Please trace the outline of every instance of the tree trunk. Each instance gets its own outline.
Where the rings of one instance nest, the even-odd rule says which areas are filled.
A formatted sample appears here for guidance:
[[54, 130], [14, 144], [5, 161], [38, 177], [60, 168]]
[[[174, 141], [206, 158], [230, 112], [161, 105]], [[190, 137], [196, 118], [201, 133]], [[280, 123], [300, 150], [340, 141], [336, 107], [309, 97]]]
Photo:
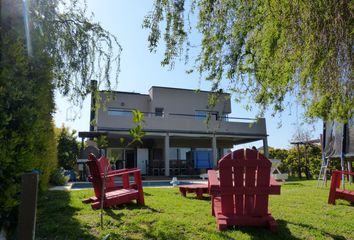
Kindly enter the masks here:
[[298, 158], [298, 177], [301, 179], [302, 178], [301, 173], [301, 162], [300, 153], [299, 144], [297, 144]]

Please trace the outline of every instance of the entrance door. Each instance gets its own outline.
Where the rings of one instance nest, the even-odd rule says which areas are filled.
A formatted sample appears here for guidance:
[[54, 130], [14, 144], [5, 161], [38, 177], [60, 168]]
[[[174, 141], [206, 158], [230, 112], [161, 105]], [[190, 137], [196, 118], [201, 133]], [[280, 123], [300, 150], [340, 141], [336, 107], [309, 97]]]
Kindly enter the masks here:
[[137, 167], [141, 170], [141, 174], [146, 174], [146, 168], [148, 160], [149, 154], [149, 153], [148, 149], [144, 148], [138, 148], [137, 151]]

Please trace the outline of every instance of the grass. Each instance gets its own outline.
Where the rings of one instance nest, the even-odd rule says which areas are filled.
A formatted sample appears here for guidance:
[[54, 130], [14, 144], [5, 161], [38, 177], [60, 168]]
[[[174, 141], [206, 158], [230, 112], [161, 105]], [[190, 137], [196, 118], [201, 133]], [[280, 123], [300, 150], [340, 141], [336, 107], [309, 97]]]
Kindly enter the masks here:
[[236, 228], [221, 232], [217, 232], [215, 218], [211, 216], [211, 207], [209, 199], [197, 200], [192, 193], [186, 199], [179, 195], [178, 188], [144, 188], [146, 207], [140, 207], [133, 203], [104, 211], [104, 230], [100, 229], [100, 211], [93, 211], [90, 206], [81, 203], [82, 199], [93, 195], [93, 190], [84, 190], [67, 192], [61, 191], [48, 192], [40, 197], [38, 204], [36, 239], [102, 239], [109, 234], [108, 239], [167, 239], [171, 240], [208, 239], [322, 239], [354, 239], [354, 207], [347, 202], [338, 200], [335, 206], [327, 204], [328, 188], [322, 189], [316, 188], [316, 181], [294, 181], [285, 183], [282, 187], [280, 196], [271, 196], [269, 208], [279, 225], [279, 231], [276, 235], [264, 228]]

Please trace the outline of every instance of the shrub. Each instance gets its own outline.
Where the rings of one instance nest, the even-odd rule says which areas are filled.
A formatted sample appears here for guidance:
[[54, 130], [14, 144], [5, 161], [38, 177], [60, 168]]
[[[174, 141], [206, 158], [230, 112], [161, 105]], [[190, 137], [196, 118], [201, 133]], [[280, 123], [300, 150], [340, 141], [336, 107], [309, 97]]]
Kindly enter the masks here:
[[64, 175], [64, 171], [66, 171], [61, 167], [56, 169], [55, 169], [52, 173], [50, 177], [50, 183], [56, 186], [65, 186], [69, 179], [69, 177]]
[[58, 137], [58, 144], [57, 148], [58, 160], [59, 166], [64, 168], [65, 169], [69, 170], [73, 169], [76, 164], [77, 156], [78, 158], [79, 148], [78, 143], [75, 136], [76, 131], [71, 131], [67, 128], [63, 126], [60, 130]]

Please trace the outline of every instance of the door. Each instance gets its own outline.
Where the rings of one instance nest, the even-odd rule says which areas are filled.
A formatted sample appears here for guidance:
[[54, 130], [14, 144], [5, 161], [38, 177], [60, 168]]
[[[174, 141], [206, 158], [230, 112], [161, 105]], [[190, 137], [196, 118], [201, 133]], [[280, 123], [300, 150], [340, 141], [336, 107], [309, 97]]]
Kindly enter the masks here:
[[137, 167], [141, 170], [141, 174], [146, 174], [146, 168], [148, 160], [149, 154], [149, 152], [147, 148], [138, 148], [137, 151]]
[[136, 167], [135, 160], [135, 150], [131, 150], [127, 149], [129, 150], [125, 150], [125, 159], [126, 163], [125, 167], [128, 168], [134, 168]]

